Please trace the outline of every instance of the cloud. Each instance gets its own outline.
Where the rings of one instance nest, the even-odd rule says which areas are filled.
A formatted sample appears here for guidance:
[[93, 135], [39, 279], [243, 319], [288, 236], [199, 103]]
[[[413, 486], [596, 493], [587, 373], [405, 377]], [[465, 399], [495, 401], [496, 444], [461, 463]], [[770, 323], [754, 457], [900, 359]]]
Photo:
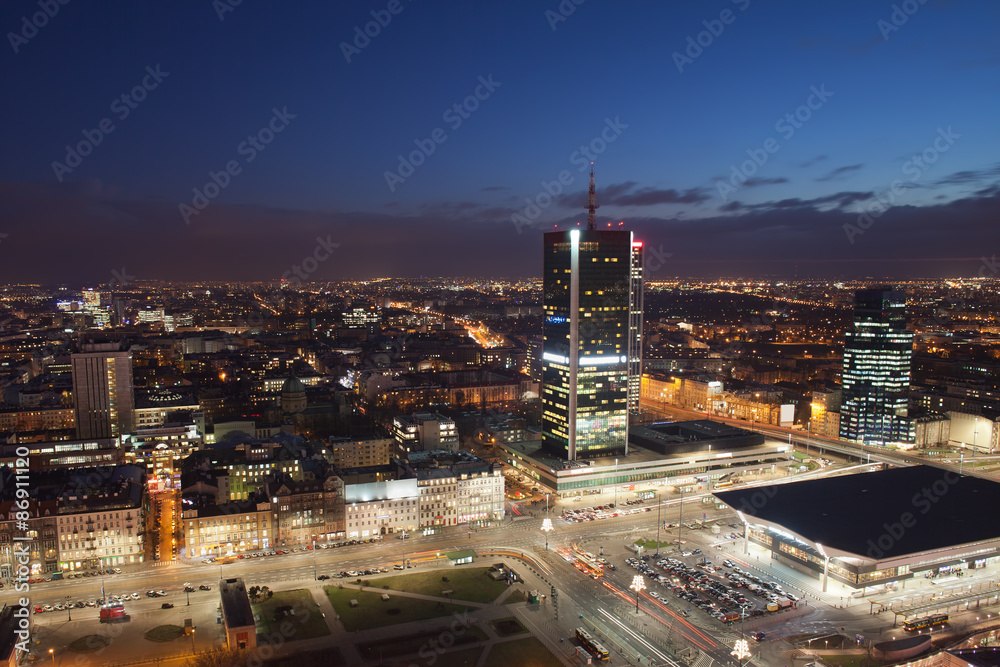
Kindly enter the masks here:
[[[628, 181], [623, 183], [610, 185], [604, 188], [598, 188], [597, 195], [598, 203], [602, 205], [633, 206], [649, 206], [665, 204], [699, 204], [711, 199], [710, 192], [703, 188], [690, 188], [685, 190], [667, 189], [662, 189], [650, 187], [636, 188], [637, 183], [633, 181]], [[570, 208], [581, 208], [585, 206], [589, 195], [585, 192], [569, 193], [558, 198], [558, 204]]]
[[973, 170], [965, 170], [959, 171], [944, 177], [934, 182], [934, 186], [954, 185], [979, 184], [993, 179], [1000, 178], [1000, 163], [989, 167]]
[[[559, 222], [573, 225], [586, 219], [583, 210], [518, 231], [510, 221], [517, 208], [484, 207], [472, 201], [434, 202], [379, 212], [304, 210], [214, 202], [186, 226], [174, 202], [127, 199], [107, 185], [0, 183], [0, 231], [8, 235], [0, 246], [0, 281], [85, 286], [107, 283], [122, 265], [139, 280], [274, 280], [313, 253], [319, 237], [341, 245], [310, 277], [317, 281], [382, 277], [450, 276], [537, 277], [542, 269], [542, 234]], [[849, 277], [897, 272], [899, 276], [933, 277], [976, 274], [982, 256], [1000, 252], [1000, 188], [985, 188], [975, 195], [926, 206], [897, 205], [887, 210], [851, 245], [846, 238], [844, 224], [858, 224], [857, 205], [873, 201], [870, 192], [845, 191], [811, 199], [788, 198], [757, 204], [729, 203], [712, 216], [692, 217], [637, 215], [626, 218], [626, 227], [648, 246], [674, 254], [657, 275], [703, 277], [790, 274], [797, 265], [800, 276]], [[619, 188], [619, 196], [637, 195], [645, 190], [632, 186]], [[553, 207], [546, 211], [557, 215], [569, 211]], [[38, 261], [39, 248], [45, 249], [45, 261]]]
[[782, 177], [767, 178], [759, 177], [751, 177], [742, 183], [742, 187], [754, 187], [779, 184], [788, 183], [789, 179]]
[[818, 182], [833, 180], [852, 172], [860, 170], [865, 166], [862, 162], [858, 164], [848, 165], [836, 168], [823, 176], [815, 179]]
[[820, 155], [810, 159], [797, 165], [800, 168], [808, 168], [828, 159], [828, 155]]

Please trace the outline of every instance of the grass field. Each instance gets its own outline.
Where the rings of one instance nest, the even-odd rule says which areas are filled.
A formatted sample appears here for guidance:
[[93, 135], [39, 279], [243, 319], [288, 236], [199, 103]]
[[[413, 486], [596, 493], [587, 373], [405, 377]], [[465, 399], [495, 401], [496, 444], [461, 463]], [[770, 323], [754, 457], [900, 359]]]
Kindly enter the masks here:
[[[486, 574], [490, 568], [474, 567], [437, 570], [395, 576], [383, 577], [373, 581], [374, 585], [380, 588], [387, 586], [391, 589], [440, 597], [443, 590], [453, 590], [452, 599], [484, 603], [491, 602], [507, 589], [507, 584], [502, 581], [495, 581]], [[448, 582], [442, 581], [442, 577], [448, 577]]]
[[184, 634], [184, 628], [174, 625], [162, 625], [154, 628], [145, 633], [145, 638], [150, 641], [163, 642], [174, 640]]
[[485, 662], [486, 667], [508, 667], [513, 664], [522, 667], [562, 667], [562, 662], [554, 656], [542, 642], [533, 637], [510, 641], [494, 644]]
[[[656, 540], [639, 540], [634, 543], [647, 549], [657, 549], [657, 544]], [[659, 548], [669, 548], [674, 546], [674, 544], [670, 542], [665, 542], [661, 541], [659, 544]]]
[[[417, 654], [422, 651], [426, 654], [439, 654], [435, 649], [440, 646], [443, 633], [430, 632], [359, 644], [357, 647], [363, 658], [374, 660]], [[486, 635], [477, 626], [469, 626], [461, 635], [453, 635], [447, 639], [448, 647], [475, 644], [486, 639]], [[436, 664], [440, 664], [440, 660]]]
[[[382, 601], [381, 596], [385, 591], [378, 589], [361, 591], [328, 586], [324, 589], [346, 630], [350, 631], [392, 625], [460, 613], [471, 608], [464, 605], [423, 600], [390, 594], [390, 601]], [[353, 599], [358, 601], [358, 607], [352, 608], [349, 603]]]
[[[310, 592], [304, 589], [275, 592], [270, 599], [262, 603], [252, 605], [254, 613], [260, 616], [259, 625], [262, 633], [268, 635], [279, 635], [286, 641], [295, 641], [325, 636], [330, 634], [328, 626]], [[275, 611], [281, 606], [291, 606], [295, 613], [275, 619]]]
[[527, 595], [519, 588], [514, 590], [511, 594], [504, 598], [503, 603], [506, 604], [511, 604], [523, 602], [527, 602]]
[[513, 617], [499, 619], [489, 622], [500, 637], [504, 637], [527, 632], [519, 620]]
[[111, 640], [101, 635], [92, 634], [81, 637], [70, 643], [67, 647], [69, 650], [78, 653], [89, 653], [103, 648], [110, 643]]

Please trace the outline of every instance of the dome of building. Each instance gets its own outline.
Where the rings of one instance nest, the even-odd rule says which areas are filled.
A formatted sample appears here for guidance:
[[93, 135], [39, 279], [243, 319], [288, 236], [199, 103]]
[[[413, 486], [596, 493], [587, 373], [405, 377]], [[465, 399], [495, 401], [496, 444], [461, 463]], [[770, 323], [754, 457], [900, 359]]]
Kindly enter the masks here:
[[294, 374], [283, 383], [281, 393], [281, 408], [284, 413], [295, 414], [304, 412], [308, 406], [305, 388], [304, 385]]

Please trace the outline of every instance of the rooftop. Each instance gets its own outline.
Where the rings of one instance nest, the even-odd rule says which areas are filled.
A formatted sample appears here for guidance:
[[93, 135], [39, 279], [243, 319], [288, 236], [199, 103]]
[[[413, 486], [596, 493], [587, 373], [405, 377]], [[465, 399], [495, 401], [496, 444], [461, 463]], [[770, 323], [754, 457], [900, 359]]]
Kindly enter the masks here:
[[784, 527], [809, 541], [836, 550], [875, 560], [879, 560], [1000, 538], [1000, 515], [982, 510], [1000, 504], [1000, 484], [977, 477], [965, 476], [929, 466], [913, 466], [882, 471], [719, 492], [713, 495], [745, 515]]

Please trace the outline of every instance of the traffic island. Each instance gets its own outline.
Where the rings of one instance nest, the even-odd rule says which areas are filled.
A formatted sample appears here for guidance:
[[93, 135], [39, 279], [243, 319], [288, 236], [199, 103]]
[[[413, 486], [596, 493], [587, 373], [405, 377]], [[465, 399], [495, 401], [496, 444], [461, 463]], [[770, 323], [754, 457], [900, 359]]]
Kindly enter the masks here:
[[103, 649], [110, 644], [110, 639], [102, 635], [91, 634], [76, 639], [67, 646], [68, 650], [78, 653], [89, 653]]
[[174, 625], [161, 625], [153, 628], [145, 633], [145, 639], [156, 642], [164, 642], [171, 641], [180, 637], [185, 634], [184, 628]]

